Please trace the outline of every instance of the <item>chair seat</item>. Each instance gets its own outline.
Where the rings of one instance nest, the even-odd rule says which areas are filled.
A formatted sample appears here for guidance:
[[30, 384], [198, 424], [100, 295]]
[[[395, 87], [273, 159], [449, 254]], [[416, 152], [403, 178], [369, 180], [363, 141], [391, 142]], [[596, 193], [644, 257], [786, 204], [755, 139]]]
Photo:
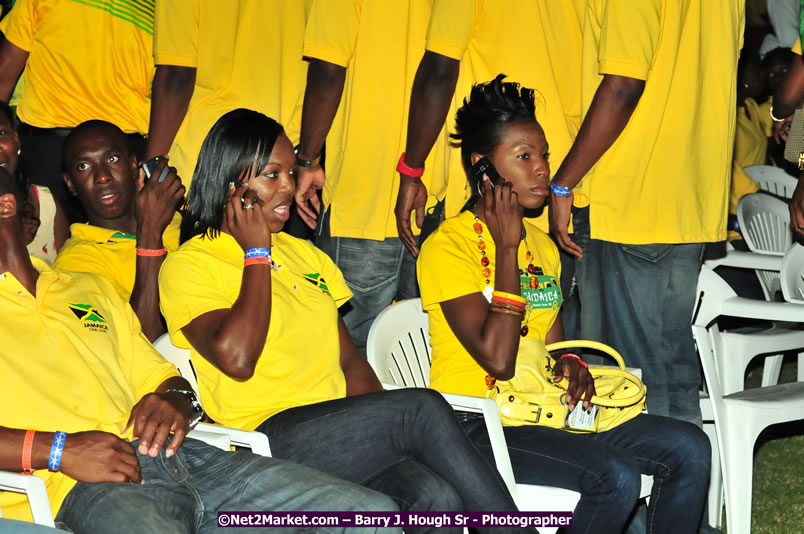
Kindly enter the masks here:
[[[804, 382], [797, 382], [793, 383], [780, 384], [745, 390], [723, 396], [724, 405], [728, 406], [729, 404], [750, 406], [753, 409], [782, 410], [788, 407], [799, 407], [804, 399]], [[804, 412], [801, 412], [801, 418], [804, 419]]]

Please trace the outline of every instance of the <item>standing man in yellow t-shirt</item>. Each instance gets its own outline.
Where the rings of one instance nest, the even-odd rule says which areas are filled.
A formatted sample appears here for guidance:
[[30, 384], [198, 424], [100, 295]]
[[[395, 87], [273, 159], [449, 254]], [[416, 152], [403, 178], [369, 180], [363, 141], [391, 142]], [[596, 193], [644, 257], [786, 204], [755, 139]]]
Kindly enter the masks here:
[[148, 131], [151, 83], [154, 73], [152, 56], [153, 13], [155, 0], [123, 0], [80, 2], [68, 0], [17, 0], [12, 10], [0, 25], [6, 39], [0, 45], [0, 100], [8, 102], [24, 68], [25, 78], [17, 109], [21, 122], [19, 130], [24, 157], [31, 182], [49, 187], [66, 211], [71, 222], [84, 218], [80, 207], [64, 188], [61, 169], [61, 150], [63, 141], [73, 127], [88, 120], [100, 119], [115, 123], [128, 134], [138, 153], [145, 147], [142, 135]]
[[[315, 244], [326, 252], [339, 267], [354, 295], [344, 314], [344, 320], [359, 350], [365, 353], [367, 335], [374, 318], [396, 299], [418, 297], [414, 258], [399, 239], [393, 214], [398, 178], [393, 170], [404, 148], [408, 100], [418, 62], [422, 55], [432, 0], [316, 0], [312, 7], [305, 36], [304, 55], [310, 59], [302, 117], [301, 139], [297, 155], [299, 178], [296, 199], [300, 214], [310, 227], [318, 226]], [[443, 180], [444, 164], [435, 161], [444, 155], [443, 151], [430, 158], [422, 179], [426, 183]], [[326, 177], [318, 160], [326, 139]], [[432, 137], [445, 147], [443, 128], [439, 127]], [[314, 191], [323, 187], [323, 211]]]
[[[735, 126], [735, 89], [737, 60], [742, 43], [744, 1], [736, 0], [713, 2], [709, 0], [589, 0], [585, 19], [582, 81], [582, 98], [585, 114], [577, 139], [551, 183], [550, 227], [559, 244], [578, 258], [576, 272], [581, 302], [581, 337], [607, 342], [622, 353], [627, 364], [642, 368], [651, 413], [701, 423], [698, 391], [701, 377], [690, 328], [696, 284], [705, 242], [722, 241], [726, 236], [726, 217]], [[577, 209], [574, 214], [575, 242], [568, 238], [567, 229], [573, 200]]]
[[298, 140], [298, 119], [294, 119], [294, 111], [300, 111], [306, 65], [302, 58], [302, 45], [307, 11], [311, 0], [249, 0], [231, 1], [209, 0], [163, 0], [157, 2], [154, 20], [153, 55], [157, 70], [154, 77], [150, 127], [146, 158], [167, 154], [188, 188], [192, 179], [201, 145], [209, 130], [220, 117], [233, 109], [246, 108], [261, 112], [282, 123], [292, 141]]

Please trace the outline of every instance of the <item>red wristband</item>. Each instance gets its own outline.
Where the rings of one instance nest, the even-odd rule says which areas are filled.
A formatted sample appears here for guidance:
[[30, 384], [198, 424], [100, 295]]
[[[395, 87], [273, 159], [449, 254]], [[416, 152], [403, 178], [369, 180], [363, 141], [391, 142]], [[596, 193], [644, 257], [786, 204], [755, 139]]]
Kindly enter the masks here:
[[137, 247], [136, 250], [136, 256], [153, 257], [158, 257], [163, 256], [167, 254], [167, 249], [163, 247], [164, 248], [158, 249], [146, 249]]
[[520, 308], [525, 308], [526, 304], [520, 301], [515, 300], [502, 297], [498, 296], [492, 296], [491, 302], [496, 302], [510, 304], [516, 306]]
[[27, 430], [24, 439], [22, 455], [22, 466], [24, 474], [30, 475], [34, 473], [34, 470], [31, 465], [32, 449], [33, 441], [35, 430]]
[[578, 355], [572, 353], [568, 353], [561, 355], [558, 360], [560, 361], [562, 358], [569, 357], [574, 359], [578, 361], [580, 365], [588, 369], [589, 368], [588, 364], [581, 359]]
[[244, 267], [247, 266], [259, 264], [264, 264], [270, 266], [272, 265], [272, 260], [270, 257], [262, 256], [252, 257], [244, 259]]
[[400, 157], [396, 169], [398, 173], [403, 174], [412, 178], [419, 178], [423, 175], [424, 171], [424, 165], [420, 168], [413, 168], [407, 165], [404, 160], [406, 152], [403, 152]]

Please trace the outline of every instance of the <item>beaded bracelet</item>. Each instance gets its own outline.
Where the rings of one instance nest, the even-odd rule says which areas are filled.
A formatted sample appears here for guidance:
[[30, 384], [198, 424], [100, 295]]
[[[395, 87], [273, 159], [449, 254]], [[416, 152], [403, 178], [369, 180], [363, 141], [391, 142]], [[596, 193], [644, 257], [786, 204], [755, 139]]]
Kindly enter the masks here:
[[403, 152], [400, 157], [397, 166], [396, 170], [401, 174], [403, 174], [412, 178], [419, 178], [423, 175], [424, 171], [424, 166], [417, 168], [413, 168], [407, 165], [404, 160], [407, 153]]
[[492, 292], [492, 297], [498, 297], [519, 302], [523, 305], [527, 303], [526, 299], [520, 295], [501, 291], [496, 291], [496, 290]]
[[550, 189], [552, 193], [559, 197], [569, 197], [572, 191], [571, 188], [566, 187], [558, 185], [554, 182], [551, 182]]
[[564, 358], [567, 357], [572, 358], [578, 361], [580, 365], [588, 369], [589, 368], [588, 364], [581, 359], [578, 355], [571, 353], [567, 353], [562, 355], [558, 358], [559, 361]]
[[158, 249], [147, 249], [138, 247], [136, 250], [136, 255], [146, 257], [158, 257], [163, 256], [167, 254], [167, 249], [163, 247], [164, 248]]
[[256, 248], [250, 248], [246, 250], [244, 254], [244, 258], [246, 259], [254, 257], [271, 257], [271, 248], [258, 247]]
[[492, 296], [491, 302], [495, 302], [513, 305], [519, 308], [525, 308], [526, 304], [517, 300], [514, 300], [498, 296]]
[[55, 472], [59, 471], [62, 455], [67, 434], [65, 432], [57, 431], [54, 435], [48, 463], [48, 470]]
[[32, 449], [35, 430], [27, 430], [24, 439], [22, 455], [22, 463], [23, 473], [27, 475], [31, 475], [35, 472], [31, 465]]

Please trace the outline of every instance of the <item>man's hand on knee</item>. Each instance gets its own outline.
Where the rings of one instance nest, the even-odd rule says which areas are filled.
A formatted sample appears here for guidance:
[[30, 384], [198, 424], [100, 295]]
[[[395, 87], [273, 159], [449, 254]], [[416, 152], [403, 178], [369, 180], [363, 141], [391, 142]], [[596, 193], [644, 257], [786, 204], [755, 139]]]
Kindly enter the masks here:
[[124, 440], [110, 433], [99, 431], [88, 431], [69, 434], [65, 441], [62, 457], [60, 471], [78, 481], [91, 482], [127, 482], [142, 483], [139, 460], [132, 445]]

